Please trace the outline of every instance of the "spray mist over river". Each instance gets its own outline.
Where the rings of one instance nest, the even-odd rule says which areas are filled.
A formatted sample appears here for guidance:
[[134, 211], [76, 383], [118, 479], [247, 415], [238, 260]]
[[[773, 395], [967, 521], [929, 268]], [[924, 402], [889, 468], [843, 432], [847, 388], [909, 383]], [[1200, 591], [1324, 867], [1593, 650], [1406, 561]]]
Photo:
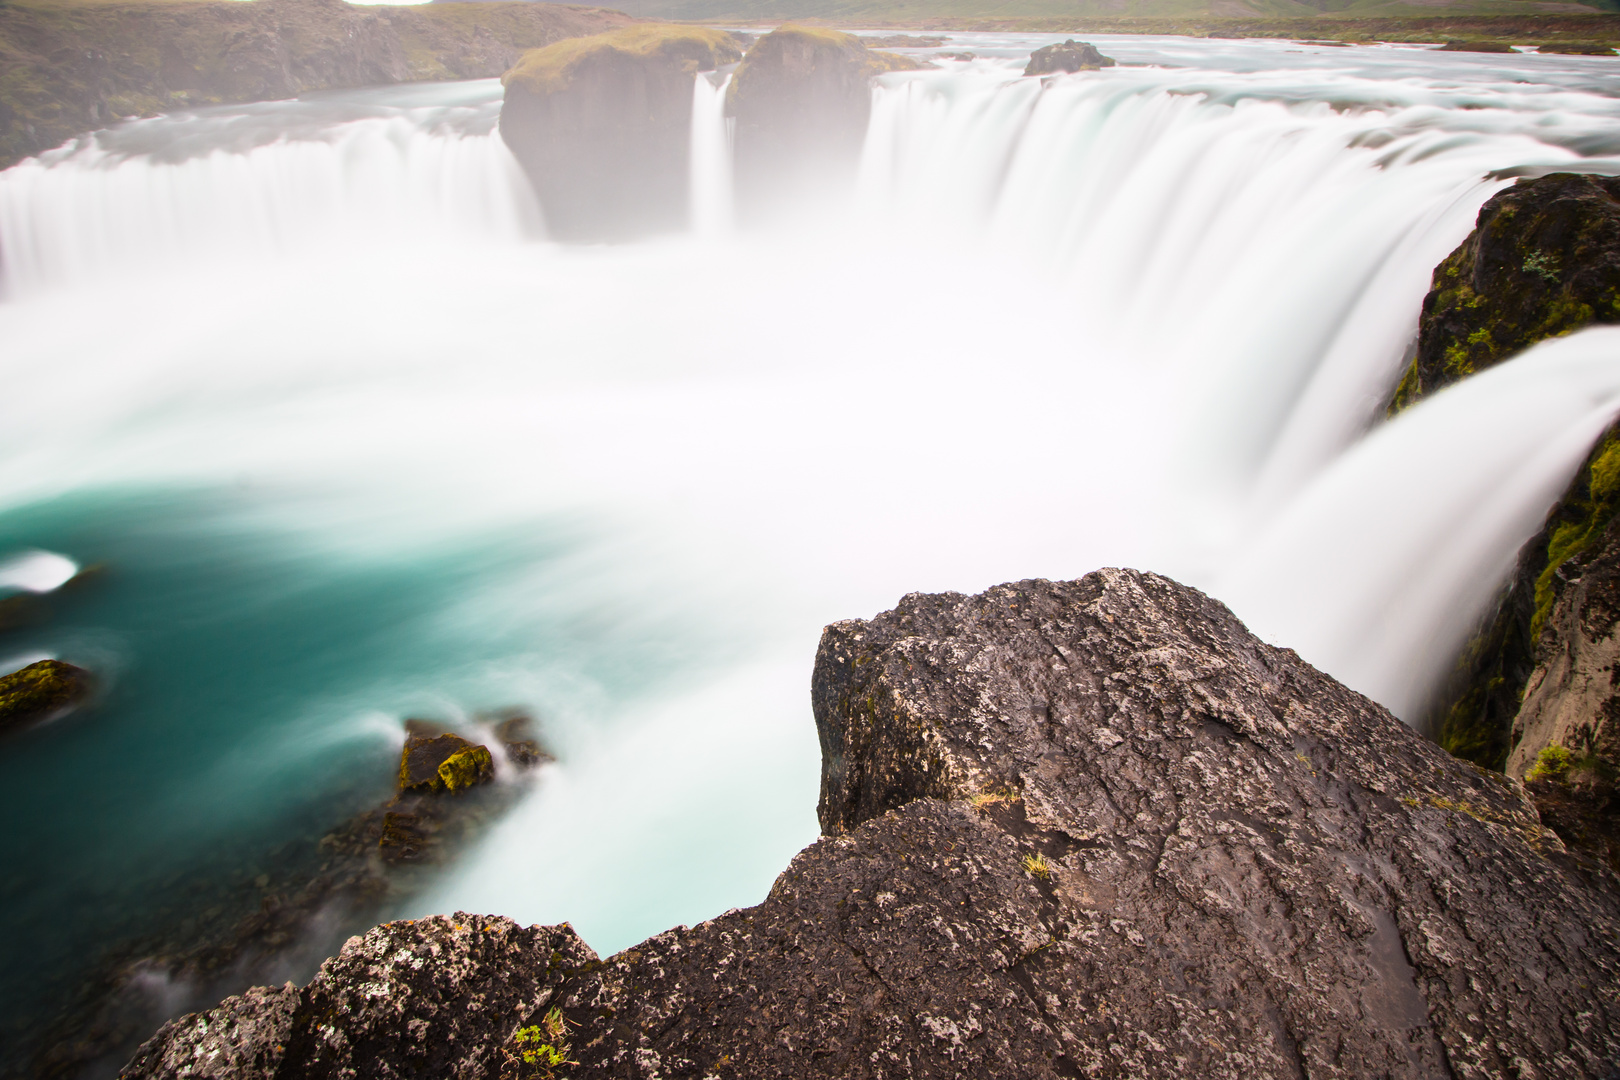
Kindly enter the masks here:
[[484, 842], [415, 903], [572, 924], [602, 953], [761, 898], [793, 853], [812, 838], [819, 757], [806, 686], [821, 625], [890, 607], [907, 590], [973, 590], [1020, 577], [1072, 578], [1104, 564], [1153, 568], [1212, 591], [1254, 627], [1411, 720], [1525, 539], [1620, 404], [1620, 331], [1591, 331], [1546, 345], [1374, 429], [1408, 349], [1432, 268], [1466, 235], [1480, 205], [1515, 176], [1562, 169], [1620, 172], [1620, 105], [1611, 60], [1137, 38], [1098, 39], [1122, 67], [1043, 82], [1017, 74], [1041, 36], [954, 35], [939, 69], [882, 77], [854, 201], [760, 233], [731, 229], [719, 91], [695, 86], [694, 235], [576, 248], [545, 241], [544, 214], [498, 135], [495, 81], [330, 95], [136, 121], [0, 174], [0, 372], [9, 405], [0, 456], [0, 560], [48, 551], [104, 570], [58, 598], [53, 621], [0, 636], [10, 667], [49, 654], [96, 669], [104, 683], [96, 708], [13, 739], [3, 805], [4, 913], [40, 933], [8, 941], [2, 1012], [19, 1017], [157, 919], [184, 918], [202, 886], [250, 890], [269, 851], [385, 794], [405, 715], [455, 718], [514, 704], [535, 710], [559, 761]]

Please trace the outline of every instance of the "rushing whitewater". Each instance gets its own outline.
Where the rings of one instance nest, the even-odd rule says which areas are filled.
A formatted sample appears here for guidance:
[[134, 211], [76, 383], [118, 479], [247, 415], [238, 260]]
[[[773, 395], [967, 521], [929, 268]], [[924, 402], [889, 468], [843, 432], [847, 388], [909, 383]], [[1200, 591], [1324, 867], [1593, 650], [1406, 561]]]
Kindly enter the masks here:
[[460, 717], [515, 704], [536, 710], [558, 758], [515, 812], [418, 909], [464, 908], [574, 924], [600, 951], [755, 900], [813, 832], [818, 753], [806, 692], [820, 626], [883, 609], [909, 590], [970, 590], [1031, 575], [1069, 579], [1105, 563], [1157, 569], [1212, 590], [1256, 628], [1410, 719], [1594, 436], [1620, 408], [1620, 344], [1608, 330], [1556, 342], [1378, 427], [1433, 268], [1466, 234], [1481, 203], [1515, 176], [1562, 169], [1620, 172], [1620, 107], [1606, 60], [1119, 38], [1102, 44], [1122, 67], [1043, 82], [1019, 77], [1023, 56], [1051, 38], [959, 35], [943, 50], [979, 56], [881, 80], [854, 202], [802, 229], [750, 235], [731, 228], [723, 84], [694, 84], [693, 235], [576, 249], [544, 242], [542, 213], [498, 137], [494, 82], [371, 91], [129, 123], [0, 174], [0, 363], [12, 408], [0, 439], [1, 557], [24, 589], [47, 551], [74, 565], [105, 564], [104, 583], [73, 592], [57, 621], [8, 635], [10, 655], [54, 654], [99, 670], [109, 684], [95, 716], [50, 726], [13, 745], [5, 814], [42, 821], [0, 853], [18, 875], [2, 901], [13, 920], [56, 925], [11, 966], [10, 1003], [33, 971], [67, 971], [166, 904], [186, 873], [250, 884], [262, 851], [292, 835], [316, 837], [384, 777], [405, 716]]

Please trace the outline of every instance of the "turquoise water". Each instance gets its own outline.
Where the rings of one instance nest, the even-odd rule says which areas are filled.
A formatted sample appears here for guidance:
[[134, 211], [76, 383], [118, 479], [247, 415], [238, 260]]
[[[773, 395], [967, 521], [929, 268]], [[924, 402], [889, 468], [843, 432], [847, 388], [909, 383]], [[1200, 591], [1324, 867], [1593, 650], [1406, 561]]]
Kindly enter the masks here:
[[453, 721], [479, 711], [518, 706], [534, 711], [554, 746], [570, 743], [558, 721], [611, 713], [683, 672], [704, 668], [725, 652], [712, 632], [617, 617], [598, 602], [575, 602], [563, 586], [515, 622], [487, 603], [488, 620], [455, 613], [497, 582], [579, 572], [578, 555], [592, 540], [589, 529], [564, 523], [480, 542], [361, 562], [333, 556], [294, 532], [266, 527], [264, 500], [233, 493], [91, 491], [10, 510], [0, 522], [0, 553], [37, 548], [66, 554], [91, 571], [53, 596], [40, 620], [0, 635], [7, 670], [43, 654], [95, 671], [100, 689], [89, 707], [5, 740], [6, 783], [0, 786], [1, 919], [34, 932], [6, 934], [0, 996], [8, 1048], [27, 1047], [29, 1029], [105, 963], [132, 957], [132, 944], [152, 937], [174, 941], [176, 925], [216, 906], [244, 914], [260, 903], [252, 879], [281, 863], [308, 861], [320, 836], [351, 814], [389, 797], [405, 715]]
[[[960, 35], [944, 50], [977, 49], [982, 58], [883, 80], [855, 201], [813, 228], [566, 249], [537, 240], [541, 211], [497, 136], [498, 82], [403, 88], [154, 118], [1, 173], [0, 384], [13, 408], [0, 430], [0, 562], [25, 549], [57, 552], [94, 571], [48, 598], [48, 620], [4, 632], [0, 660], [57, 656], [95, 671], [102, 693], [83, 710], [3, 742], [0, 979], [2, 1067], [16, 1072], [85, 977], [260, 902], [258, 877], [290, 873], [336, 823], [388, 795], [405, 716], [455, 721], [509, 706], [532, 710], [557, 757], [459, 862], [393, 902], [402, 915], [459, 908], [573, 925], [602, 953], [760, 899], [794, 852], [813, 838], [819, 754], [807, 694], [820, 627], [891, 606], [902, 595], [1134, 564], [1212, 588], [1287, 564], [1285, 603], [1256, 591], [1239, 614], [1397, 711], [1417, 702], [1559, 478], [1556, 462], [1510, 500], [1500, 528], [1476, 551], [1391, 497], [1376, 454], [1352, 501], [1320, 486], [1361, 445], [1401, 367], [1430, 274], [1506, 174], [1619, 167], [1614, 61], [1117, 38], [1121, 67], [1044, 86], [1017, 73], [1036, 35]], [[1330, 633], [1414, 577], [1448, 583], [1364, 643]], [[1403, 476], [1453, 476], [1456, 441], [1415, 440]], [[719, 130], [703, 140], [710, 179], [726, 168]], [[153, 986], [162, 1010], [194, 1005], [182, 987]]]

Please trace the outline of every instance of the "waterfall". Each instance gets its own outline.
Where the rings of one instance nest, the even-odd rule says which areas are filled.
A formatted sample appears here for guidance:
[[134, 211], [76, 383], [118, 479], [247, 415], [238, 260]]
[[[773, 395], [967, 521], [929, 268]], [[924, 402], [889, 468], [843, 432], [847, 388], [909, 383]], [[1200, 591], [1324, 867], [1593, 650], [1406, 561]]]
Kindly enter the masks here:
[[159, 117], [93, 136], [0, 173], [0, 266], [7, 291], [17, 293], [187, 268], [203, 261], [252, 261], [310, 251], [446, 240], [465, 243], [509, 242], [540, 231], [538, 205], [511, 154], [492, 129], [499, 102], [499, 83], [472, 84], [478, 97], [455, 108], [378, 107], [344, 110], [339, 96], [325, 122], [309, 123], [310, 103], [290, 102]]
[[[603, 952], [759, 898], [796, 849], [813, 837], [818, 754], [804, 683], [822, 625], [889, 607], [903, 595], [1134, 564], [1208, 588], [1263, 633], [1408, 717], [1617, 402], [1613, 330], [1548, 343], [1380, 425], [1434, 265], [1466, 235], [1479, 206], [1512, 177], [1560, 168], [1620, 172], [1620, 117], [1605, 61], [1122, 37], [1103, 44], [1121, 67], [1047, 80], [1020, 77], [1021, 58], [1049, 36], [956, 35], [936, 69], [881, 76], [853, 201], [837, 219], [778, 233], [730, 228], [724, 81], [693, 81], [692, 236], [579, 248], [541, 241], [541, 210], [494, 129], [501, 89], [492, 80], [190, 112], [117, 126], [0, 173], [0, 374], [13, 407], [0, 431], [0, 560], [18, 589], [105, 562], [104, 581], [42, 597], [70, 615], [16, 633], [15, 655], [54, 655], [108, 673], [106, 706], [18, 743], [0, 815], [39, 823], [0, 852], [25, 889], [4, 902], [14, 924], [53, 927], [16, 966], [67, 973], [87, 961], [109, 906], [157, 921], [167, 883], [201, 865], [255, 880], [241, 835], [333, 816], [332, 777], [389, 776], [402, 716], [461, 717], [516, 704], [534, 710], [558, 759], [522, 803], [414, 909], [476, 910], [573, 925]], [[156, 773], [129, 767], [141, 747], [165, 755]]]
[[728, 73], [717, 80], [710, 73], [700, 73], [695, 77], [692, 116], [690, 162], [690, 188], [692, 232], [703, 237], [723, 236], [731, 230], [731, 162], [729, 122], [725, 115], [725, 100], [731, 77]]

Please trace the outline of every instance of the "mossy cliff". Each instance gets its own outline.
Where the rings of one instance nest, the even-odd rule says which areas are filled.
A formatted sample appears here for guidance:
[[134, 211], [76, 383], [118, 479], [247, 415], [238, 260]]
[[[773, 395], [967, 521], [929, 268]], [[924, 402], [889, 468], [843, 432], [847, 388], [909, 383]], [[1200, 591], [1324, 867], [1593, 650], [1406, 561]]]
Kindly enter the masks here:
[[506, 90], [499, 130], [537, 189], [551, 235], [564, 240], [583, 241], [624, 239], [683, 228], [688, 217], [690, 132], [695, 75], [738, 61], [742, 55], [739, 43], [727, 33], [715, 29], [647, 24], [562, 42], [526, 54], [503, 78]]
[[[1556, 174], [1516, 184], [1485, 203], [1472, 235], [1438, 267], [1423, 307], [1417, 353], [1389, 409], [1392, 414], [1441, 388], [1502, 361], [1537, 342], [1595, 323], [1620, 323], [1620, 178]], [[1594, 643], [1609, 631], [1595, 628], [1585, 592], [1565, 594], [1587, 576], [1608, 574], [1608, 559], [1620, 560], [1620, 548], [1608, 543], [1620, 504], [1620, 430], [1617, 426], [1601, 437], [1539, 532], [1521, 550], [1516, 568], [1493, 616], [1469, 644], [1458, 666], [1452, 693], [1439, 710], [1437, 733], [1443, 747], [1476, 763], [1522, 776], [1550, 736], [1539, 722], [1524, 723], [1527, 689], [1545, 684], [1549, 666], [1576, 648], [1572, 635], [1583, 620]], [[1573, 723], [1565, 710], [1543, 702], [1533, 711], [1565, 717], [1556, 727], [1561, 733]], [[1560, 685], [1585, 676], [1566, 672], [1553, 680]], [[1589, 701], [1599, 712], [1611, 706]]]
[[1451, 757], [1378, 706], [1249, 632], [1217, 601], [1156, 575], [1105, 569], [1074, 582], [1022, 581], [974, 596], [909, 594], [893, 611], [825, 628], [810, 688], [822, 752], [821, 838], [791, 860], [760, 905], [662, 933], [602, 960], [566, 925], [521, 927], [507, 919], [462, 913], [387, 924], [349, 941], [305, 987], [260, 988], [164, 1026], [124, 1069], [125, 1080], [455, 1077], [464, 1080], [546, 1076], [523, 1066], [521, 1033], [535, 1025], [568, 1041], [570, 1063], [550, 1075], [628, 1080], [873, 1080], [898, 1077], [1021, 1080], [1244, 1077], [1248, 1080], [1527, 1076], [1609, 1077], [1620, 1057], [1620, 888], [1579, 864], [1541, 823], [1522, 786]]
[[0, 168], [120, 119], [190, 106], [285, 98], [309, 91], [420, 80], [492, 77], [503, 73], [526, 49], [631, 23], [630, 16], [594, 8], [544, 3], [452, 3], [407, 7], [359, 7], [334, 0], [8, 0], [0, 10]]
[[754, 43], [735, 72], [727, 94], [726, 113], [735, 119], [734, 148], [737, 211], [743, 222], [756, 222], [806, 203], [808, 197], [833, 193], [852, 183], [870, 118], [873, 77], [886, 72], [916, 68], [916, 60], [870, 49], [856, 36], [827, 29], [784, 25]]

